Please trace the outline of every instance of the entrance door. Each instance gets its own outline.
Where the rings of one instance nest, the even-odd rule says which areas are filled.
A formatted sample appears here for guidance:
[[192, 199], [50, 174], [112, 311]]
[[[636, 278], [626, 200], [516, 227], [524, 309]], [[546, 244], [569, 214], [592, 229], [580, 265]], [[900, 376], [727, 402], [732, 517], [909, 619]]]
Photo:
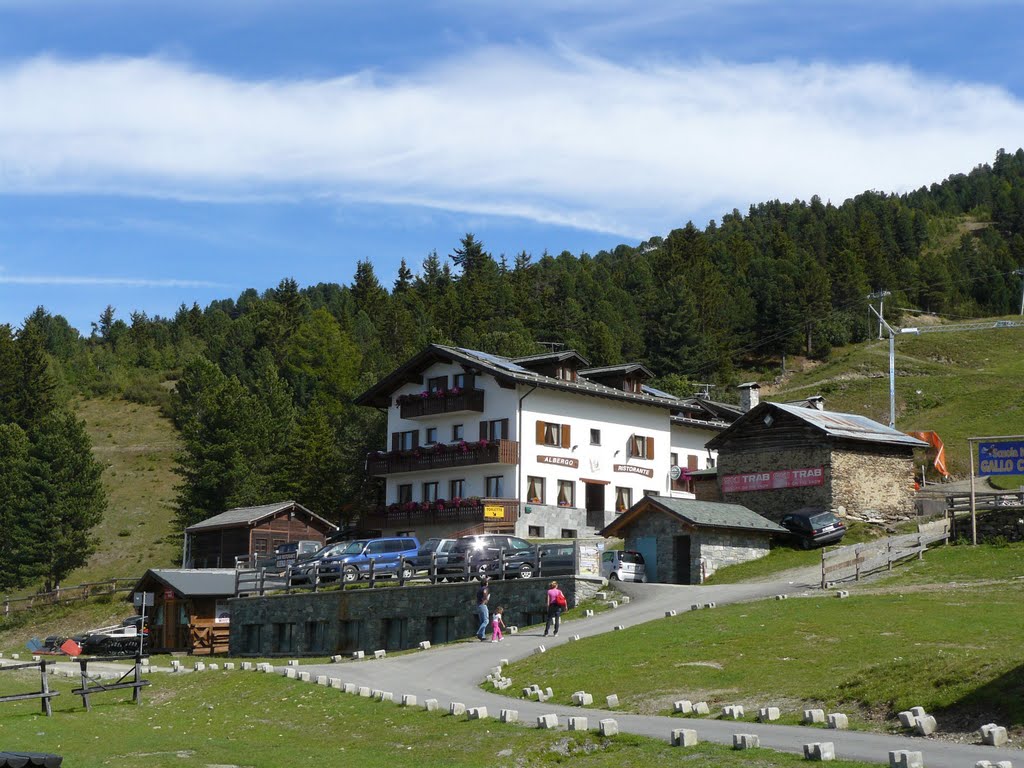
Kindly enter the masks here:
[[691, 537], [687, 535], [673, 536], [674, 542], [675, 576], [674, 583], [683, 584], [691, 584]]
[[628, 542], [627, 548], [633, 548], [643, 556], [645, 564], [645, 577], [648, 582], [656, 582], [667, 581], [658, 573], [657, 556], [657, 537], [651, 536], [637, 537]]
[[596, 483], [585, 483], [585, 505], [587, 513], [587, 522], [588, 526], [600, 529], [604, 527], [605, 497], [605, 485]]

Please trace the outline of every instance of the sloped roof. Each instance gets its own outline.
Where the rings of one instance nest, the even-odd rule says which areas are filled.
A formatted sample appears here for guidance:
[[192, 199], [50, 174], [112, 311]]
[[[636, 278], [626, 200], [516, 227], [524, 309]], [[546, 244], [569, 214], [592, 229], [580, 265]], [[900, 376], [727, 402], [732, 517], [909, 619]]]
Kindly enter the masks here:
[[707, 528], [722, 528], [758, 532], [767, 534], [778, 533], [786, 533], [786, 529], [745, 507], [737, 504], [658, 496], [645, 496], [600, 532], [601, 536], [619, 536], [621, 531], [644, 513], [652, 510], [673, 516], [696, 527]]
[[154, 579], [164, 586], [172, 589], [182, 597], [227, 596], [235, 594], [235, 569], [149, 569], [138, 582], [134, 591], [142, 591], [148, 579]]
[[734, 422], [730, 427], [709, 441], [707, 448], [717, 448], [735, 432], [741, 431], [745, 425], [751, 421], [762, 418], [766, 412], [775, 411], [782, 412], [797, 418], [827, 437], [844, 440], [884, 445], [890, 445], [911, 448], [926, 448], [928, 444], [907, 434], [860, 415], [835, 412], [781, 403], [763, 402]]
[[665, 408], [678, 407], [679, 399], [656, 396], [650, 394], [628, 392], [591, 381], [583, 377], [573, 381], [564, 380], [531, 371], [511, 359], [470, 349], [431, 344], [354, 400], [355, 404], [382, 407], [390, 406], [392, 393], [420, 371], [437, 361], [455, 362], [483, 371], [505, 385], [521, 384]]
[[578, 371], [578, 375], [589, 376], [604, 376], [612, 374], [626, 374], [638, 371], [648, 378], [654, 378], [653, 374], [647, 367], [640, 363], [633, 362], [606, 366], [582, 369]]
[[271, 504], [249, 507], [235, 508], [202, 521], [186, 528], [186, 533], [223, 528], [253, 525], [268, 517], [272, 517], [280, 512], [294, 508], [301, 511], [312, 518], [320, 521], [331, 529], [338, 527], [294, 501], [288, 500]]

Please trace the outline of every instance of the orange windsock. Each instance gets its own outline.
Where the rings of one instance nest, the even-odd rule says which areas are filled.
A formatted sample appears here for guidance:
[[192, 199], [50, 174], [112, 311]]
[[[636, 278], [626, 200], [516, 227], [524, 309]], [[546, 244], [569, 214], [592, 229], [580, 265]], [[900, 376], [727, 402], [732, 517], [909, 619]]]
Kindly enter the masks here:
[[918, 431], [907, 433], [912, 436], [930, 444], [935, 451], [935, 458], [933, 464], [936, 471], [940, 473], [943, 477], [950, 477], [945, 462], [945, 452], [944, 443], [936, 432], [932, 431]]

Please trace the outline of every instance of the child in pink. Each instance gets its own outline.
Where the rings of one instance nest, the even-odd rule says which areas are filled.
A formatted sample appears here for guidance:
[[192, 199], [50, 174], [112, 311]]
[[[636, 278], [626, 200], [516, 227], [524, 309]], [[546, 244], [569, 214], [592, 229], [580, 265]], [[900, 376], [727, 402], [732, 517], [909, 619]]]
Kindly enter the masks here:
[[502, 615], [504, 610], [502, 606], [499, 606], [493, 614], [492, 619], [492, 638], [491, 643], [503, 640], [503, 636], [502, 629], [505, 625], [504, 624]]

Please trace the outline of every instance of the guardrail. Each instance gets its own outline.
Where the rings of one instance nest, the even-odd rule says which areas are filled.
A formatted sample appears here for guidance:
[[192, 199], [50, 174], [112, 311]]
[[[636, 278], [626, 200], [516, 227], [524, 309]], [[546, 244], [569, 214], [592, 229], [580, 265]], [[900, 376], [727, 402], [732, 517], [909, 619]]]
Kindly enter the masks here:
[[919, 533], [888, 538], [884, 543], [868, 543], [839, 547], [832, 550], [822, 549], [821, 570], [821, 588], [825, 589], [829, 583], [853, 578], [857, 582], [863, 576], [883, 569], [892, 571], [893, 566], [914, 557], [921, 560], [928, 546], [939, 541], [948, 542], [950, 531], [949, 520], [943, 520], [919, 525]]
[[41, 712], [49, 717], [53, 715], [50, 699], [59, 695], [59, 691], [49, 691], [46, 668], [48, 661], [44, 660], [0, 666], [0, 671], [6, 671], [36, 668], [40, 669], [40, 690], [36, 691], [0, 696], [0, 703], [36, 699], [41, 699]]
[[263, 596], [269, 593], [300, 591], [318, 591], [327, 585], [341, 589], [358, 588], [374, 588], [393, 585], [404, 586], [410, 584], [433, 584], [446, 579], [450, 581], [469, 581], [485, 574], [492, 579], [500, 578], [531, 577], [543, 578], [568, 575], [564, 566], [545, 566], [543, 557], [538, 558], [537, 566], [526, 577], [519, 561], [507, 561], [503, 549], [496, 560], [489, 561], [486, 570], [470, 563], [459, 565], [438, 564], [435, 554], [427, 566], [414, 565], [408, 560], [403, 561], [402, 567], [380, 574], [371, 560], [368, 570], [356, 580], [348, 581], [338, 576], [337, 571], [332, 571], [330, 575], [321, 574], [319, 564], [297, 575], [291, 567], [283, 570], [236, 568], [235, 597]]
[[4, 596], [3, 601], [3, 615], [7, 616], [16, 611], [29, 609], [43, 605], [55, 605], [79, 601], [101, 595], [132, 592], [133, 587], [138, 583], [139, 577], [133, 578], [115, 578], [105, 581], [88, 583], [67, 587], [60, 587], [48, 592], [42, 592], [23, 597], [12, 597]]

